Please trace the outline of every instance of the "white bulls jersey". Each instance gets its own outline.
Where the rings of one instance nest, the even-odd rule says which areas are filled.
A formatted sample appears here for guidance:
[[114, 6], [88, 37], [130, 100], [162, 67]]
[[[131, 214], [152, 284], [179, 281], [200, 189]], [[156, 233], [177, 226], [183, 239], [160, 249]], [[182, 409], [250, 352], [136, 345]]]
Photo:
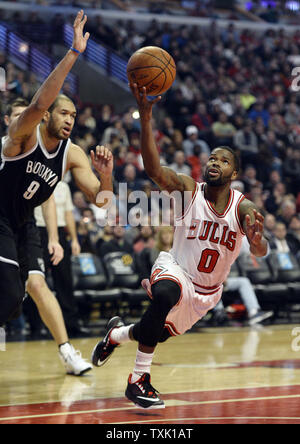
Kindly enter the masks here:
[[174, 236], [173, 247], [170, 252], [176, 261], [186, 273], [190, 275], [196, 291], [215, 292], [222, 285], [230, 271], [230, 267], [237, 257], [240, 250], [244, 233], [239, 220], [238, 213], [239, 206], [244, 197], [239, 191], [231, 189], [229, 199], [226, 208], [222, 214], [218, 213], [204, 196], [205, 183], [197, 183], [194, 191], [193, 196], [182, 217], [177, 218]]

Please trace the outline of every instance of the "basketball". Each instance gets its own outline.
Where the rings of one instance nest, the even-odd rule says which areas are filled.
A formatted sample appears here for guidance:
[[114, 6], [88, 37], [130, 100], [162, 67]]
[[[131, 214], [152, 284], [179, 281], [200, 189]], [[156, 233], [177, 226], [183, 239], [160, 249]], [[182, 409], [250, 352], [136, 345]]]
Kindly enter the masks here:
[[174, 60], [170, 54], [162, 48], [153, 46], [149, 46], [141, 48], [134, 53], [130, 58], [127, 65], [127, 76], [130, 84], [136, 83], [139, 88], [146, 87], [147, 95], [156, 96], [165, 92], [169, 89], [175, 80], [176, 72], [176, 66]]

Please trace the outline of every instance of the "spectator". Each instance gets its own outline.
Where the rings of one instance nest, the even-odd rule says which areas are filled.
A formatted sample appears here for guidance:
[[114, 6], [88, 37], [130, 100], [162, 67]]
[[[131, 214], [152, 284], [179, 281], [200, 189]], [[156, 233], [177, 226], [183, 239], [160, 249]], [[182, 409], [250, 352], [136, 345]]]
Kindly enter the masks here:
[[277, 214], [284, 199], [286, 194], [286, 187], [284, 183], [280, 182], [275, 185], [273, 190], [272, 192], [266, 200], [265, 205], [267, 211], [273, 214]]
[[209, 156], [210, 152], [210, 149], [208, 145], [205, 141], [198, 138], [198, 130], [196, 126], [192, 125], [191, 125], [186, 128], [186, 133], [187, 137], [188, 138], [183, 141], [183, 148], [186, 156], [188, 157], [192, 155], [193, 155], [193, 151], [195, 146], [197, 145], [201, 147], [201, 152], [206, 152]]
[[227, 145], [231, 146], [233, 141], [233, 138], [235, 134], [236, 130], [234, 126], [228, 121], [228, 117], [227, 116], [224, 112], [220, 113], [220, 114], [217, 122], [213, 123], [212, 128], [214, 138], [215, 146]]
[[112, 252], [119, 252], [121, 251], [133, 255], [134, 252], [132, 244], [129, 244], [124, 238], [125, 233], [125, 229], [122, 225], [117, 225], [112, 228], [112, 239], [104, 242], [100, 245], [98, 250], [98, 254], [100, 258], [104, 258], [105, 255]]
[[284, 178], [287, 182], [288, 190], [293, 193], [300, 188], [300, 150], [291, 148], [293, 147], [288, 147], [286, 151], [286, 156], [282, 168]]
[[179, 173], [184, 174], [190, 176], [191, 174], [191, 167], [186, 164], [186, 157], [184, 152], [182, 151], [176, 151], [175, 154], [174, 159], [174, 163], [171, 164], [170, 167], [172, 169], [178, 174]]
[[191, 177], [197, 182], [201, 182], [202, 180], [202, 167], [200, 157], [201, 152], [201, 148], [199, 145], [195, 145], [194, 149], [193, 150], [193, 155], [187, 158], [187, 161], [191, 167]]
[[191, 120], [192, 124], [196, 126], [199, 130], [199, 134], [205, 138], [210, 130], [212, 123], [212, 118], [209, 113], [208, 113], [206, 104], [203, 102], [199, 102], [201, 103], [197, 104], [196, 111], [193, 115]]
[[73, 213], [75, 220], [75, 221], [79, 222], [81, 218], [82, 211], [88, 207], [88, 204], [83, 193], [80, 191], [75, 191], [73, 194], [72, 199], [73, 197], [73, 203], [74, 207], [73, 209]]
[[138, 179], [137, 174], [137, 170], [134, 165], [130, 164], [125, 165], [125, 167], [123, 171], [124, 181], [126, 184], [129, 191], [139, 190], [141, 187], [141, 181]]
[[276, 219], [274, 215], [270, 213], [268, 213], [265, 215], [264, 226], [264, 235], [268, 241], [271, 241], [274, 237], [274, 232], [276, 224]]
[[124, 128], [123, 127], [123, 122], [120, 120], [115, 120], [115, 121], [112, 126], [108, 126], [104, 131], [101, 143], [104, 144], [108, 144], [113, 142], [114, 138], [118, 138], [116, 139], [120, 142], [119, 143], [127, 147], [129, 146], [129, 142], [127, 134]]
[[256, 98], [250, 92], [248, 87], [246, 86], [245, 85], [242, 89], [240, 94], [239, 97], [241, 104], [245, 110], [247, 110], [256, 102]]
[[291, 252], [292, 254], [296, 256], [299, 252], [298, 246], [299, 244], [295, 239], [291, 237], [287, 238], [287, 229], [285, 224], [281, 222], [277, 222], [275, 226], [274, 232], [274, 236], [273, 240], [270, 241], [270, 249], [279, 253], [287, 253]]
[[294, 201], [289, 198], [289, 196], [284, 196], [284, 199], [283, 199], [279, 209], [278, 212], [277, 220], [281, 221], [282, 222], [288, 227], [292, 217], [296, 215], [296, 205]]
[[257, 179], [257, 174], [256, 170], [253, 165], [247, 165], [245, 169], [244, 173], [241, 179], [244, 185], [244, 191], [246, 195], [250, 192], [251, 188], [256, 187], [256, 186], [261, 188], [262, 187], [262, 183]]
[[143, 249], [148, 248], [152, 249], [153, 248], [155, 244], [154, 235], [154, 228], [149, 225], [142, 225], [140, 228], [139, 233], [135, 239], [134, 238], [133, 247], [135, 252], [138, 253], [142, 251]]
[[154, 249], [152, 245], [152, 247], [146, 246], [138, 255], [137, 261], [139, 265], [139, 269], [140, 279], [148, 278], [151, 274], [151, 269], [160, 252], [163, 251], [169, 252], [172, 247], [174, 230], [173, 227], [167, 226], [160, 226], [156, 234], [156, 243]]
[[101, 231], [96, 221], [95, 215], [93, 210], [89, 207], [88, 207], [82, 210], [82, 217], [79, 223], [83, 222], [87, 231], [88, 235], [89, 241], [94, 252], [96, 249], [96, 245], [101, 235]]
[[234, 137], [234, 144], [236, 148], [240, 151], [241, 160], [243, 165], [252, 164], [256, 165], [258, 162], [258, 145], [257, 138], [255, 133], [252, 129], [252, 124], [251, 120], [247, 120], [245, 125], [242, 129], [237, 131]]
[[269, 122], [270, 117], [269, 113], [264, 107], [263, 101], [260, 99], [255, 103], [253, 107], [250, 111], [249, 114], [249, 118], [254, 121], [257, 121], [258, 118], [261, 118], [265, 127], [267, 127]]
[[[263, 311], [259, 303], [251, 281], [246, 277], [240, 276], [232, 277], [234, 276], [229, 276], [224, 284], [224, 291], [237, 291], [239, 294], [244, 305], [245, 305], [247, 313], [247, 324], [252, 325], [260, 323], [265, 320], [273, 316], [273, 311]], [[222, 300], [221, 300], [215, 308], [215, 311], [224, 310], [224, 306]], [[214, 322], [217, 319], [222, 319], [222, 315], [220, 315], [214, 313], [213, 318]]]
[[294, 245], [295, 245], [296, 255], [300, 260], [300, 216], [298, 215], [294, 215], [291, 219], [289, 225], [287, 235], [287, 241]]

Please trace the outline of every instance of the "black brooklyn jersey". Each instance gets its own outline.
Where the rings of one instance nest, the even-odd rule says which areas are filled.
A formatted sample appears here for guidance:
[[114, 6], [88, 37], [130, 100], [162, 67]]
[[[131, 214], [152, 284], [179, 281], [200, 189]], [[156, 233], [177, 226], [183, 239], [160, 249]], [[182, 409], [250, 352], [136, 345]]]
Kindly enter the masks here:
[[37, 143], [32, 149], [25, 153], [14, 157], [5, 157], [2, 151], [2, 147], [5, 137], [1, 141], [0, 189], [0, 215], [8, 219], [13, 229], [16, 229], [32, 216], [34, 208], [38, 206], [48, 199], [53, 192], [57, 184], [62, 178], [65, 172], [67, 155], [70, 144], [70, 139], [60, 142], [55, 152], [49, 153], [44, 146], [38, 125], [37, 130]]

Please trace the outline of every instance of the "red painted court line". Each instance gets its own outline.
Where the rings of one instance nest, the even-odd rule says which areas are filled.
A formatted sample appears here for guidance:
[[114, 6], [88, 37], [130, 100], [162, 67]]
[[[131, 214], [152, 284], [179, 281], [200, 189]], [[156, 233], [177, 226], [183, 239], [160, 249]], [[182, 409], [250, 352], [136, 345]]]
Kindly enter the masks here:
[[38, 404], [0, 407], [0, 424], [19, 423], [17, 424], [40, 423], [55, 424], [60, 423], [119, 424], [178, 424], [178, 420], [182, 424], [215, 423], [283, 423], [300, 423], [300, 386], [284, 386], [282, 387], [269, 387], [198, 392], [169, 394], [164, 395], [163, 399], [169, 403], [180, 401], [185, 401], [182, 405], [167, 406], [164, 410], [144, 411], [132, 407], [125, 398], [114, 398], [79, 401], [75, 402], [67, 409], [62, 403], [44, 403]]

